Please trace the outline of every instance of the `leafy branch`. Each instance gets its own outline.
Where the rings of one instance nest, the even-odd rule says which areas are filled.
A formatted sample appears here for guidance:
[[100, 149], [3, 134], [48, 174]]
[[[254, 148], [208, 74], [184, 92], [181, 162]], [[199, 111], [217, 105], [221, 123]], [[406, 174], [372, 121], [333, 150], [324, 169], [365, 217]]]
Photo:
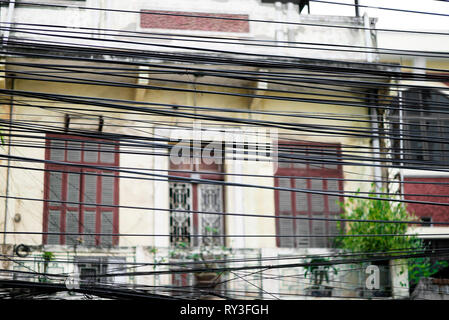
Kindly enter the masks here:
[[[416, 221], [416, 217], [408, 213], [405, 204], [386, 200], [387, 195], [374, 195], [374, 185], [368, 199], [348, 198], [346, 203], [339, 203], [343, 210], [341, 218], [345, 219], [364, 220], [377, 220], [404, 221], [404, 223], [387, 223], [355, 221], [349, 222], [344, 226], [338, 221], [338, 227], [341, 234], [349, 235], [350, 237], [338, 237], [336, 243], [338, 247], [353, 252], [362, 253], [379, 252], [378, 256], [388, 256], [401, 254], [400, 251], [406, 250], [412, 252], [425, 252], [426, 247], [423, 240], [414, 235], [407, 235], [408, 226], [407, 221]], [[408, 264], [409, 282], [411, 286], [416, 285], [421, 278], [431, 276], [443, 268], [449, 265], [447, 261], [437, 261], [432, 263], [428, 257], [408, 258]], [[368, 235], [368, 237], [351, 237], [350, 235]], [[369, 256], [365, 254], [360, 254], [363, 256]], [[399, 251], [395, 253], [390, 251]]]
[[315, 286], [321, 286], [324, 281], [329, 282], [329, 272], [332, 271], [336, 276], [338, 273], [338, 269], [331, 265], [322, 265], [323, 262], [328, 262], [329, 260], [325, 258], [314, 257], [310, 259], [309, 263], [305, 269], [304, 277], [307, 278], [309, 274], [312, 281]]
[[[366, 253], [377, 252], [388, 255], [392, 255], [389, 251], [424, 249], [422, 240], [413, 235], [407, 235], [408, 226], [407, 222], [417, 220], [407, 212], [405, 204], [387, 200], [387, 195], [374, 195], [374, 187], [369, 195], [370, 199], [348, 198], [346, 203], [339, 203], [343, 210], [341, 217], [343, 219], [360, 220], [361, 221], [347, 222], [344, 227], [341, 222], [337, 222], [341, 233], [347, 236], [337, 238], [337, 246], [352, 252]], [[362, 220], [372, 220], [405, 221], [402, 223], [390, 223], [368, 222]], [[356, 235], [369, 235], [366, 237], [359, 237]]]
[[[232, 253], [232, 249], [228, 248], [224, 246], [218, 246], [214, 245], [212, 241], [208, 241], [207, 239], [204, 239], [199, 247], [195, 248], [191, 248], [189, 244], [185, 242], [178, 242], [170, 252], [169, 254], [171, 258], [187, 260], [192, 260], [196, 262], [202, 262], [205, 269], [212, 269], [218, 266], [214, 261], [224, 259], [228, 255]], [[204, 228], [207, 233], [214, 235], [219, 233], [218, 229], [207, 226]]]

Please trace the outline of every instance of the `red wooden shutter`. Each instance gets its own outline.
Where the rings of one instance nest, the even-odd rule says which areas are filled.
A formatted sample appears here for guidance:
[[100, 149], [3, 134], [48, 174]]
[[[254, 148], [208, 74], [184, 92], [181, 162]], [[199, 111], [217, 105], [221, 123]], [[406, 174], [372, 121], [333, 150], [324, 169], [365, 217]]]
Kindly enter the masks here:
[[[292, 219], [284, 219], [280, 218], [278, 222], [278, 231], [280, 236], [279, 242], [281, 247], [294, 247], [295, 243], [295, 239], [292, 237], [286, 237], [290, 235], [294, 235], [294, 226]], [[279, 190], [279, 208], [280, 216], [293, 216], [292, 207], [292, 192]], [[291, 178], [279, 178], [278, 181], [279, 187], [284, 188], [291, 188]]]
[[[48, 221], [48, 232], [51, 233], [57, 233], [61, 232], [60, 223], [61, 225], [61, 210], [49, 210]], [[60, 235], [56, 234], [48, 234], [47, 237], [47, 243], [50, 244], [59, 244], [60, 242]]]
[[[315, 144], [311, 146], [301, 144], [284, 146], [290, 152], [284, 154], [284, 160], [287, 154], [291, 154], [292, 158], [285, 160], [293, 163], [279, 163], [276, 181], [278, 186], [291, 188], [291, 182], [298, 191], [293, 193], [288, 191], [276, 190], [276, 215], [281, 216], [293, 216], [305, 219], [277, 219], [277, 231], [280, 236], [295, 234], [294, 240], [282, 237], [278, 238], [278, 245], [282, 247], [297, 247], [301, 248], [314, 247], [320, 248], [327, 247], [333, 242], [333, 238], [329, 238], [329, 234], [337, 234], [337, 221], [326, 221], [326, 218], [337, 217], [341, 210], [337, 202], [341, 198], [337, 195], [326, 195], [327, 191], [337, 193], [341, 190], [342, 184], [338, 179], [342, 178], [341, 166], [336, 163], [327, 162], [339, 160], [339, 151], [338, 146]], [[301, 190], [311, 190], [317, 192], [301, 192]]]
[[100, 240], [101, 245], [111, 246], [113, 243], [113, 239], [112, 235], [113, 231], [113, 212], [111, 211], [102, 211], [101, 214], [101, 233], [106, 235], [101, 235], [101, 242]]
[[[79, 237], [76, 233], [97, 233], [103, 231], [111, 233], [118, 228], [118, 208], [108, 208], [97, 204], [114, 206], [118, 204], [118, 195], [114, 194], [118, 191], [118, 179], [109, 172], [110, 177], [103, 176], [100, 181], [100, 175], [105, 171], [101, 170], [82, 169], [62, 164], [46, 164], [47, 172], [45, 182], [45, 196], [48, 201], [44, 207], [44, 225], [47, 231], [73, 233], [72, 235], [63, 236], [44, 236], [45, 243], [60, 244], [75, 244]], [[45, 156], [53, 161], [72, 163], [100, 164], [101, 163], [118, 166], [118, 158], [115, 152], [118, 148], [111, 143], [95, 141], [86, 141], [86, 138], [66, 135], [48, 135], [48, 151]], [[84, 245], [96, 245], [99, 238], [91, 235], [84, 235]], [[110, 244], [119, 238], [108, 237], [104, 242]]]

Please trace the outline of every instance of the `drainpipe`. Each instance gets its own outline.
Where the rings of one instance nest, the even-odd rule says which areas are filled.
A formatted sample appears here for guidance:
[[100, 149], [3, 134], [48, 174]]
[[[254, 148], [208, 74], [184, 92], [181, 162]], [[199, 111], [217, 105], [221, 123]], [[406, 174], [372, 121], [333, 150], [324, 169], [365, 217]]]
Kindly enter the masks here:
[[[365, 39], [365, 43], [366, 47], [372, 48], [373, 42], [372, 44], [371, 34], [369, 16], [365, 12], [363, 16], [364, 20], [364, 26], [365, 30], [364, 31]], [[371, 49], [368, 49], [367, 56], [367, 62], [371, 63], [372, 61], [373, 63], [374, 59], [373, 53]]]
[[12, 22], [13, 14], [15, 6], [15, 0], [10, 0], [9, 3], [8, 12], [6, 20], [7, 24], [7, 29], [4, 34], [4, 41], [2, 41], [6, 44], [8, 42], [10, 31], [12, 27]]
[[[372, 122], [372, 126], [371, 126], [373, 134], [372, 143], [373, 153], [374, 159], [380, 159], [380, 148], [379, 129], [378, 118], [376, 104], [376, 99], [370, 96], [369, 100], [371, 101], [370, 114]], [[374, 178], [376, 190], [378, 193], [382, 187], [381, 179], [382, 181], [382, 173], [379, 161], [374, 161]], [[374, 95], [375, 91], [370, 94]]]
[[[284, 26], [282, 25], [277, 25], [275, 31], [275, 39], [278, 43], [276, 44], [280, 45], [279, 41], [283, 41], [284, 39]], [[283, 20], [282, 13], [282, 4], [280, 1], [276, 1], [275, 3], [276, 19], [277, 21], [281, 21]]]
[[[12, 94], [11, 93], [10, 101], [9, 120], [10, 124], [9, 128], [8, 149], [7, 156], [8, 154], [7, 165], [6, 181], [5, 200], [4, 223], [3, 245], [4, 244], [6, 244], [7, 228], [8, 216], [9, 192], [10, 186], [9, 188], [10, 182], [10, 165], [11, 161], [10, 157], [11, 153], [11, 144], [12, 126], [12, 122], [14, 103], [14, 99]], [[15, 79], [13, 77], [11, 80], [11, 90], [14, 90], [14, 83]]]
[[[288, 2], [287, 5], [287, 20], [290, 22], [295, 21], [295, 16], [294, 3], [292, 2]], [[286, 26], [287, 30], [287, 41], [291, 42], [295, 41], [295, 29], [290, 27]], [[286, 44], [291, 46], [293, 44], [287, 43], [289, 44]]]
[[[376, 100], [378, 100], [371, 96], [369, 99], [371, 107], [370, 108], [370, 114], [372, 122], [373, 141], [372, 139], [373, 154], [374, 158], [380, 158], [380, 150], [379, 129], [377, 112], [376, 105]], [[369, 19], [368, 15], [364, 12], [363, 19], [364, 17], [365, 39], [365, 43], [367, 47], [372, 47], [371, 33]], [[382, 178], [382, 174], [379, 161], [374, 161], [374, 179], [376, 187], [376, 191], [380, 191], [382, 185], [380, 181]], [[373, 54], [370, 49], [367, 54], [367, 62], [371, 64], [374, 60]], [[375, 94], [374, 90], [373, 92], [369, 94]]]
[[[400, 151], [400, 181], [403, 182], [404, 180], [404, 176], [403, 169], [405, 157], [404, 156], [404, 151], [403, 130], [403, 126], [404, 128], [403, 121], [404, 117], [403, 112], [403, 107], [402, 88], [397, 87], [398, 91], [398, 96], [399, 118], [399, 134], [400, 138], [399, 142], [400, 146], [399, 145]], [[404, 185], [402, 182], [400, 185], [400, 190], [401, 194], [404, 194]]]

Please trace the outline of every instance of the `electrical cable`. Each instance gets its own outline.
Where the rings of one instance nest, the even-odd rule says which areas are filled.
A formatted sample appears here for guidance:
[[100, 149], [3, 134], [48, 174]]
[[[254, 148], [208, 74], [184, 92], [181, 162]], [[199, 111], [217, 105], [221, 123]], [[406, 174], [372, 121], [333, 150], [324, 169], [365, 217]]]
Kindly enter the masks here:
[[358, 4], [346, 3], [330, 1], [320, 0], [310, 0], [308, 1], [312, 2], [335, 5], [347, 6], [363, 8], [371, 9], [386, 10], [399, 12], [408, 13], [412, 13], [428, 15], [436, 16], [449, 17], [449, 14], [438, 13], [436, 12], [431, 12], [412, 10], [396, 8], [384, 7], [373, 6], [367, 5]]
[[[202, 15], [186, 14], [176, 13], [147, 11], [142, 9], [141, 11], [119, 9], [105, 8], [82, 6], [63, 4], [56, 4], [27, 2], [21, 1], [21, 4], [26, 5], [42, 7], [43, 6], [57, 8], [67, 8], [83, 10], [102, 11], [109, 12], [130, 13], [134, 14], [157, 15], [179, 17], [186, 17], [204, 19], [252, 22], [258, 23], [279, 24], [286, 25], [307, 26], [311, 26], [335, 28], [339, 28], [359, 30], [369, 30], [390, 32], [411, 33], [423, 34], [446, 35], [448, 33], [423, 31], [407, 30], [383, 29], [375, 28], [376, 29], [361, 27], [324, 24], [302, 23], [298, 22], [276, 21], [270, 20], [223, 17], [210, 15], [206, 16]], [[7, 0], [0, 0], [0, 5], [7, 2]]]

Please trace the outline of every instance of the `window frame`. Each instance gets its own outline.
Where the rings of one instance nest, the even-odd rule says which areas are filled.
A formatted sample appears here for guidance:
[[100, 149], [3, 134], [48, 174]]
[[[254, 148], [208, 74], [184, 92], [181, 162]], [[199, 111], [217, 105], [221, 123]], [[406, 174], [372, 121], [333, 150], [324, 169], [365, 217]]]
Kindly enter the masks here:
[[[124, 279], [117, 279], [122, 276], [114, 276], [114, 272], [110, 272], [111, 266], [115, 266], [113, 269], [119, 274], [126, 273], [127, 267], [126, 261], [126, 257], [122, 256], [79, 256], [74, 258], [74, 263], [76, 272], [79, 276], [79, 279], [81, 287], [86, 287], [107, 285], [114, 284], [123, 283]], [[95, 272], [95, 277], [88, 276], [86, 280], [83, 274], [83, 270], [87, 269], [93, 269]], [[97, 275], [103, 275], [106, 274], [111, 274], [107, 277], [97, 277]], [[117, 266], [114, 265], [120, 264]], [[125, 283], [127, 283], [127, 279]]]
[[[291, 162], [288, 168], [283, 168], [278, 164], [275, 176], [274, 183], [275, 187], [280, 187], [280, 180], [284, 176], [288, 179], [290, 188], [296, 188], [296, 180], [301, 179], [306, 180], [306, 190], [313, 190], [311, 185], [313, 178], [336, 178], [338, 192], [344, 191], [343, 170], [341, 163], [335, 164], [336, 169], [324, 168], [325, 164], [321, 164], [317, 161], [310, 163], [307, 159], [309, 149], [323, 150], [323, 148], [335, 148], [337, 156], [335, 160], [341, 159], [341, 148], [340, 144], [309, 142], [305, 142], [279, 141], [279, 145], [284, 144], [289, 147], [302, 147], [307, 152], [305, 161], [304, 168], [295, 168]], [[290, 191], [283, 191], [290, 193], [290, 204], [291, 208], [289, 216], [295, 217], [298, 216], [306, 216], [309, 218], [319, 215], [328, 219], [335, 215], [338, 219], [342, 211], [341, 207], [338, 212], [331, 212], [329, 208], [329, 195], [322, 195], [323, 199], [323, 209], [319, 212], [313, 210], [311, 193], [305, 193], [307, 201], [307, 210], [297, 210], [296, 200], [297, 202], [296, 192]], [[332, 248], [330, 241], [334, 238], [329, 236], [331, 229], [330, 220], [322, 220], [325, 224], [324, 228], [326, 237], [325, 246], [314, 246], [319, 238], [309, 237], [307, 246], [302, 246], [298, 245], [297, 233], [298, 233], [297, 225], [298, 221], [305, 221], [300, 219], [291, 219], [292, 224], [293, 246], [288, 246], [282, 245], [281, 238], [276, 236], [276, 246], [280, 248]], [[275, 214], [277, 218], [282, 214], [281, 209], [280, 194], [281, 190], [275, 190]], [[313, 222], [317, 220], [306, 219], [308, 226], [308, 234], [311, 235], [314, 231]], [[282, 235], [280, 218], [276, 219], [276, 235]], [[322, 190], [328, 190], [328, 179], [322, 179]], [[310, 165], [317, 166], [321, 166], [321, 168], [314, 168], [310, 169]], [[343, 197], [338, 195], [338, 201], [343, 202]], [[324, 152], [332, 153], [326, 149]]]
[[[219, 181], [224, 181], [224, 175], [219, 173], [223, 173], [225, 168], [224, 161], [224, 145], [222, 142], [221, 147], [221, 156], [220, 154], [221, 163], [217, 165], [216, 163], [210, 165], [202, 163], [202, 157], [200, 157], [200, 163], [195, 163], [195, 151], [190, 150], [189, 164], [173, 164], [169, 156], [169, 183], [183, 183], [190, 184], [191, 188], [191, 227], [190, 225], [191, 235], [198, 235], [200, 231], [200, 213], [198, 213], [200, 204], [199, 203], [200, 187], [201, 183], [188, 181], [189, 180], [176, 180], [177, 177], [196, 179], [203, 179]], [[192, 248], [199, 247], [202, 243], [202, 238], [195, 236], [190, 238], [188, 246]], [[224, 185], [221, 185], [222, 213], [226, 212], [226, 195]], [[221, 216], [223, 233], [224, 235], [226, 232], [226, 220], [224, 215]], [[210, 143], [214, 143], [212, 140], [212, 142], [201, 143], [201, 156], [205, 147]], [[177, 242], [172, 242], [171, 225], [170, 226], [170, 246], [175, 246]], [[190, 148], [199, 147], [190, 140]], [[226, 245], [226, 238], [222, 236], [222, 245]], [[182, 172], [182, 170], [186, 170], [189, 172]]]
[[[404, 147], [407, 153], [417, 153], [415, 154], [406, 154], [404, 160], [411, 160], [420, 163], [432, 162], [438, 165], [446, 167], [449, 166], [449, 146], [445, 146], [444, 141], [438, 142], [432, 141], [428, 141], [435, 137], [439, 138], [445, 135], [449, 135], [449, 129], [441, 126], [449, 126], [449, 115], [443, 118], [444, 115], [432, 112], [431, 109], [438, 109], [443, 108], [438, 106], [432, 108], [433, 99], [432, 95], [440, 95], [449, 100], [449, 96], [434, 89], [424, 87], [422, 88], [406, 90], [403, 95], [406, 100], [403, 104], [405, 108], [403, 118], [403, 125], [405, 132], [409, 135], [419, 135], [415, 138], [411, 137], [408, 139], [404, 140]], [[416, 96], [417, 102], [407, 102], [407, 95]], [[436, 151], [439, 153], [439, 160], [436, 160], [434, 153]], [[411, 126], [418, 126], [418, 131], [412, 131]], [[440, 145], [438, 150], [435, 151], [434, 145]], [[413, 118], [412, 113], [416, 113], [418, 119]], [[421, 147], [413, 146], [417, 143], [421, 143]], [[437, 125], [427, 123], [432, 120]], [[422, 158], [417, 157], [420, 153]]]
[[[79, 237], [83, 237], [85, 229], [85, 211], [95, 212], [95, 233], [101, 233], [103, 212], [112, 212], [112, 234], [119, 234], [119, 173], [117, 172], [93, 168], [81, 168], [70, 164], [85, 165], [119, 167], [119, 146], [116, 141], [65, 134], [46, 134], [46, 140], [45, 159], [52, 162], [51, 157], [52, 141], [60, 141], [64, 143], [64, 147], [63, 151], [64, 157], [63, 164], [45, 163], [44, 184], [43, 228], [44, 232], [42, 240], [44, 245], [48, 245], [49, 220], [50, 210], [60, 210], [59, 232], [60, 232], [58, 245], [66, 245], [70, 236], [65, 234], [67, 230], [66, 224], [68, 211], [74, 211], [75, 206], [70, 210], [70, 204], [66, 203], [68, 195], [68, 173], [79, 173], [79, 187], [78, 198], [79, 204], [77, 204], [78, 212], [78, 229]], [[102, 182], [104, 175], [113, 176], [114, 182], [114, 188], [112, 193], [113, 199], [112, 207], [104, 206], [93, 206], [94, 209], [85, 207], [90, 207], [85, 204], [84, 199], [85, 182], [86, 173], [93, 173], [96, 178], [96, 196], [95, 203], [101, 203], [102, 191], [103, 191]], [[61, 204], [54, 207], [50, 201], [50, 174], [53, 172], [60, 172], [62, 177], [60, 198]], [[85, 161], [84, 155], [85, 151], [84, 142], [94, 143], [98, 141], [97, 162], [93, 162]], [[68, 161], [68, 141], [74, 141], [83, 143], [82, 148], [80, 145], [80, 161]], [[108, 152], [114, 150], [113, 162], [102, 162], [101, 155], [102, 151], [100, 143], [105, 141], [114, 144], [113, 149], [107, 149]], [[94, 246], [102, 246], [102, 238], [106, 236], [94, 235]], [[113, 235], [111, 242], [112, 247], [118, 245], [119, 240], [119, 236]]]

